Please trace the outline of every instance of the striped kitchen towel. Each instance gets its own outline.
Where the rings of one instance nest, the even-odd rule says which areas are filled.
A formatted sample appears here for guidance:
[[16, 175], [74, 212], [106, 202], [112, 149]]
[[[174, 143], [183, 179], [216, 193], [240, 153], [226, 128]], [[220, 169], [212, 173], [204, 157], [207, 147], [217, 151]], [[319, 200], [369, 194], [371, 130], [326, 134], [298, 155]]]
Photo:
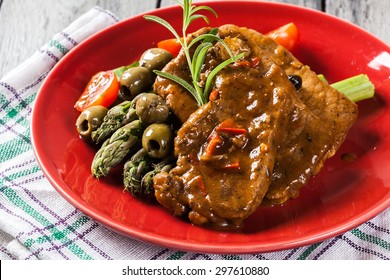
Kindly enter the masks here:
[[131, 259], [224, 259], [228, 260], [251, 259], [390, 259], [390, 210], [385, 211], [366, 223], [340, 236], [309, 246], [294, 249], [262, 254], [230, 255], [216, 255], [177, 251], [137, 241], [109, 230], [75, 208], [59, 195], [50, 184], [41, 171], [34, 157], [30, 137], [30, 120], [36, 94], [42, 82], [55, 64], [71, 49], [90, 35], [116, 22], [116, 17], [108, 11], [95, 7], [79, 18], [61, 32], [55, 35], [51, 41], [16, 69], [0, 80], [0, 215], [0, 259]]

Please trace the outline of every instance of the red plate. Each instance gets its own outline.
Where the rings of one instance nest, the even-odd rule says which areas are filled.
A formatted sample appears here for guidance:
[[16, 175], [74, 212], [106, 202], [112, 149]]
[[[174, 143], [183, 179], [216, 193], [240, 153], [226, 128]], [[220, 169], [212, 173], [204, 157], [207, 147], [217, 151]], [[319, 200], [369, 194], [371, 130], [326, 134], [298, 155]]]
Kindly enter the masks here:
[[[339, 19], [313, 10], [282, 4], [245, 1], [220, 1], [206, 3], [219, 13], [218, 20], [209, 15], [213, 26], [229, 23], [253, 28], [261, 32], [266, 32], [292, 21], [300, 29], [301, 39], [295, 55], [314, 70], [323, 74], [332, 82], [360, 73], [366, 73], [375, 84], [377, 91], [375, 99], [359, 103], [360, 115], [341, 149], [332, 159], [328, 160], [320, 174], [302, 189], [300, 197], [281, 206], [269, 208], [259, 208], [245, 223], [241, 232], [220, 232], [205, 229], [191, 225], [185, 220], [172, 216], [161, 206], [134, 199], [129, 193], [123, 192], [119, 177], [111, 176], [109, 180], [96, 180], [91, 176], [90, 167], [95, 149], [79, 139], [74, 124], [78, 114], [72, 107], [91, 76], [101, 70], [114, 68], [137, 60], [144, 50], [156, 45], [157, 41], [172, 37], [161, 25], [145, 21], [141, 15], [128, 19], [102, 31], [74, 48], [59, 62], [46, 79], [37, 97], [32, 117], [32, 139], [36, 156], [43, 171], [56, 190], [72, 204], [107, 227], [130, 237], [176, 249], [212, 253], [249, 253], [273, 251], [311, 244], [340, 234], [372, 218], [390, 205], [390, 133], [388, 127], [390, 120], [390, 50], [388, 46], [363, 30]], [[150, 12], [170, 21], [178, 29], [181, 25], [181, 7], [170, 7]], [[357, 159], [351, 162], [340, 160], [343, 153], [356, 153]], [[204, 21], [197, 21], [194, 30], [204, 25]]]

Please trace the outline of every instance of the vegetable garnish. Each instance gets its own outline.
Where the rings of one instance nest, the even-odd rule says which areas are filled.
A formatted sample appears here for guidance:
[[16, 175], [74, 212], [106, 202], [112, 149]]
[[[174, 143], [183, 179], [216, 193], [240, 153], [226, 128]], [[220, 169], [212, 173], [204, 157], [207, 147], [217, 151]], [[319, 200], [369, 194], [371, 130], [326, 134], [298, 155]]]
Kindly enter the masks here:
[[133, 107], [132, 101], [123, 101], [123, 102], [110, 108], [107, 113], [103, 120], [103, 121], [97, 130], [93, 131], [91, 136], [92, 140], [95, 144], [99, 144], [104, 141], [109, 137], [117, 130], [121, 127], [130, 122], [138, 119], [136, 111]]
[[217, 149], [222, 145], [223, 141], [221, 137], [217, 133], [213, 133], [210, 137], [205, 152], [206, 155], [211, 156], [215, 154]]
[[279, 44], [286, 48], [286, 49], [290, 51], [294, 49], [297, 44], [299, 40], [299, 32], [297, 26], [293, 23], [291, 22], [267, 33], [266, 36], [269, 37], [274, 40]]
[[126, 191], [130, 192], [133, 196], [137, 197], [141, 197], [150, 198], [154, 196], [153, 179], [156, 174], [163, 171], [167, 172], [173, 168], [172, 159], [170, 156], [160, 161], [155, 162], [157, 160], [150, 157], [145, 149], [142, 148], [134, 154], [131, 157], [124, 165], [123, 180], [124, 186]]
[[371, 98], [374, 96], [375, 91], [375, 87], [366, 74], [360, 74], [340, 81], [329, 85], [342, 93], [353, 102], [356, 102]]
[[[196, 13], [200, 11], [209, 11], [217, 17], [217, 13], [210, 7], [206, 6], [198, 6], [192, 5], [192, 0], [184, 0], [182, 5], [183, 11], [183, 17], [182, 36], [180, 36], [172, 26], [165, 20], [159, 17], [151, 15], [145, 15], [144, 18], [146, 19], [160, 24], [167, 28], [175, 37], [180, 44], [185, 54], [187, 62], [189, 66], [190, 72], [192, 79], [192, 85], [183, 79], [171, 74], [164, 72], [155, 70], [154, 72], [160, 76], [171, 80], [182, 86], [193, 95], [199, 106], [206, 104], [208, 101], [208, 96], [211, 89], [212, 81], [215, 75], [221, 70], [228, 65], [243, 57], [245, 53], [241, 53], [237, 55], [233, 56], [230, 50], [224, 41], [216, 35], [217, 29], [213, 29], [210, 33], [201, 35], [194, 39], [188, 44], [186, 39], [187, 37], [187, 30], [189, 26], [194, 20], [202, 19], [209, 25], [209, 19], [204, 15]], [[213, 69], [207, 77], [203, 90], [199, 84], [202, 66], [204, 62], [208, 49], [212, 47], [214, 41], [219, 42], [226, 49], [230, 56], [230, 58], [226, 60]], [[190, 54], [190, 48], [197, 43], [200, 43], [194, 53], [192, 58]]]
[[180, 40], [179, 40], [175, 38], [171, 38], [173, 39], [168, 39], [160, 41], [157, 43], [157, 47], [168, 51], [175, 57], [178, 55], [182, 46]]
[[247, 133], [247, 130], [244, 128], [237, 126], [232, 119], [227, 119], [223, 121], [216, 127], [216, 131], [219, 132], [223, 132], [228, 133], [234, 135], [243, 135]]
[[214, 89], [209, 95], [209, 100], [212, 101], [217, 101], [215, 100], [219, 99], [219, 91], [216, 89]]
[[[353, 102], [358, 102], [363, 100], [368, 99], [373, 97], [375, 93], [375, 86], [370, 80], [368, 76], [364, 74], [360, 74], [353, 76], [331, 84], [329, 85], [334, 88], [343, 94], [349, 99]], [[326, 78], [322, 73], [316, 76], [322, 81], [327, 84], [330, 84]]]
[[226, 164], [227, 165], [223, 166], [223, 169], [231, 170], [235, 170], [240, 169], [240, 162], [238, 161], [235, 162]]
[[80, 112], [89, 107], [95, 105], [101, 105], [105, 107], [111, 106], [115, 101], [118, 95], [119, 87], [119, 83], [117, 78], [115, 74], [111, 69], [107, 71], [102, 71], [94, 75], [89, 82], [81, 95], [77, 101], [74, 106]]
[[112, 167], [116, 166], [125, 159], [132, 147], [136, 145], [138, 141], [141, 136], [142, 126], [140, 120], [134, 120], [114, 132], [111, 137], [106, 140], [105, 141], [95, 155], [92, 162], [91, 171], [94, 177], [99, 178], [107, 176]]
[[247, 130], [244, 128], [239, 126], [231, 119], [225, 119], [219, 124], [215, 127], [215, 129], [208, 138], [207, 145], [205, 149], [205, 153], [206, 157], [204, 159], [208, 157], [216, 155], [219, 151], [226, 143], [224, 142], [224, 138], [229, 139], [238, 136], [247, 134]]

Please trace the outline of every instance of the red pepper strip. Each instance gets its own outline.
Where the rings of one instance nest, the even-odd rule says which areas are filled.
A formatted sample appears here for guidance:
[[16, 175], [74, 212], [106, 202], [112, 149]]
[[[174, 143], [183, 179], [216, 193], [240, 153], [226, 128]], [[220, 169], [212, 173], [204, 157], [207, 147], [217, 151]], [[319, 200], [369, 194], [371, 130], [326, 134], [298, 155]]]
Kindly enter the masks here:
[[216, 131], [220, 132], [224, 132], [235, 135], [242, 135], [247, 133], [247, 130], [243, 128], [233, 127], [221, 127], [216, 129], [218, 130]]
[[208, 194], [207, 193], [204, 182], [201, 176], [198, 176], [197, 179], [198, 186], [201, 191], [202, 194], [204, 195]]
[[236, 162], [227, 164], [222, 168], [225, 169], [231, 169], [235, 170], [240, 169], [240, 165], [239, 161]]
[[246, 132], [248, 131], [244, 128], [238, 127], [234, 122], [232, 119], [226, 119], [217, 126], [216, 131], [219, 132], [224, 132], [235, 135], [240, 135], [248, 133]]
[[252, 63], [251, 62], [247, 60], [242, 60], [244, 61], [238, 60], [240, 61], [236, 61], [234, 64], [234, 66], [239, 67], [251, 67], [252, 65]]
[[226, 119], [221, 122], [217, 127], [217, 129], [221, 127], [228, 127], [235, 126], [235, 121], [234, 123], [233, 119], [229, 118], [231, 119]]
[[258, 66], [260, 62], [259, 58], [258, 57], [254, 57], [251, 59], [252, 65], [253, 69], [254, 68]]
[[209, 100], [211, 101], [215, 101], [219, 99], [219, 93], [217, 89], [216, 89], [212, 91], [209, 96]]
[[234, 65], [234, 66], [239, 67], [247, 67], [254, 68], [258, 66], [260, 62], [260, 61], [258, 57], [254, 57], [249, 61], [250, 60], [236, 61]]
[[205, 154], [210, 156], [215, 154], [215, 152], [218, 146], [220, 146], [223, 142], [222, 138], [216, 133], [214, 133], [210, 136], [209, 141], [209, 142], [206, 148]]

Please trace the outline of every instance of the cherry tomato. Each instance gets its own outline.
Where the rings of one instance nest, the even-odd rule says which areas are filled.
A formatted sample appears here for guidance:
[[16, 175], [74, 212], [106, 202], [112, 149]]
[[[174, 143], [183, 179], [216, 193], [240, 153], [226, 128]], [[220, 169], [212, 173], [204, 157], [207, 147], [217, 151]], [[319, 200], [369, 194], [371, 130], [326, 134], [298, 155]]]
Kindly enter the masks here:
[[157, 45], [158, 48], [164, 49], [168, 51], [175, 57], [177, 56], [182, 46], [181, 45], [179, 41], [175, 38], [171, 39], [169, 39], [158, 42]]
[[293, 50], [297, 44], [299, 40], [299, 32], [297, 26], [293, 23], [289, 23], [287, 24], [282, 26], [266, 34], [266, 35], [274, 40], [279, 44], [286, 48], [288, 50]]
[[118, 80], [116, 76], [112, 70], [102, 71], [94, 75], [89, 82], [83, 92], [74, 106], [78, 111], [82, 111], [87, 108], [91, 106], [97, 105], [101, 105], [107, 108], [113, 104], [116, 99], [118, 95], [119, 88], [119, 84]]

